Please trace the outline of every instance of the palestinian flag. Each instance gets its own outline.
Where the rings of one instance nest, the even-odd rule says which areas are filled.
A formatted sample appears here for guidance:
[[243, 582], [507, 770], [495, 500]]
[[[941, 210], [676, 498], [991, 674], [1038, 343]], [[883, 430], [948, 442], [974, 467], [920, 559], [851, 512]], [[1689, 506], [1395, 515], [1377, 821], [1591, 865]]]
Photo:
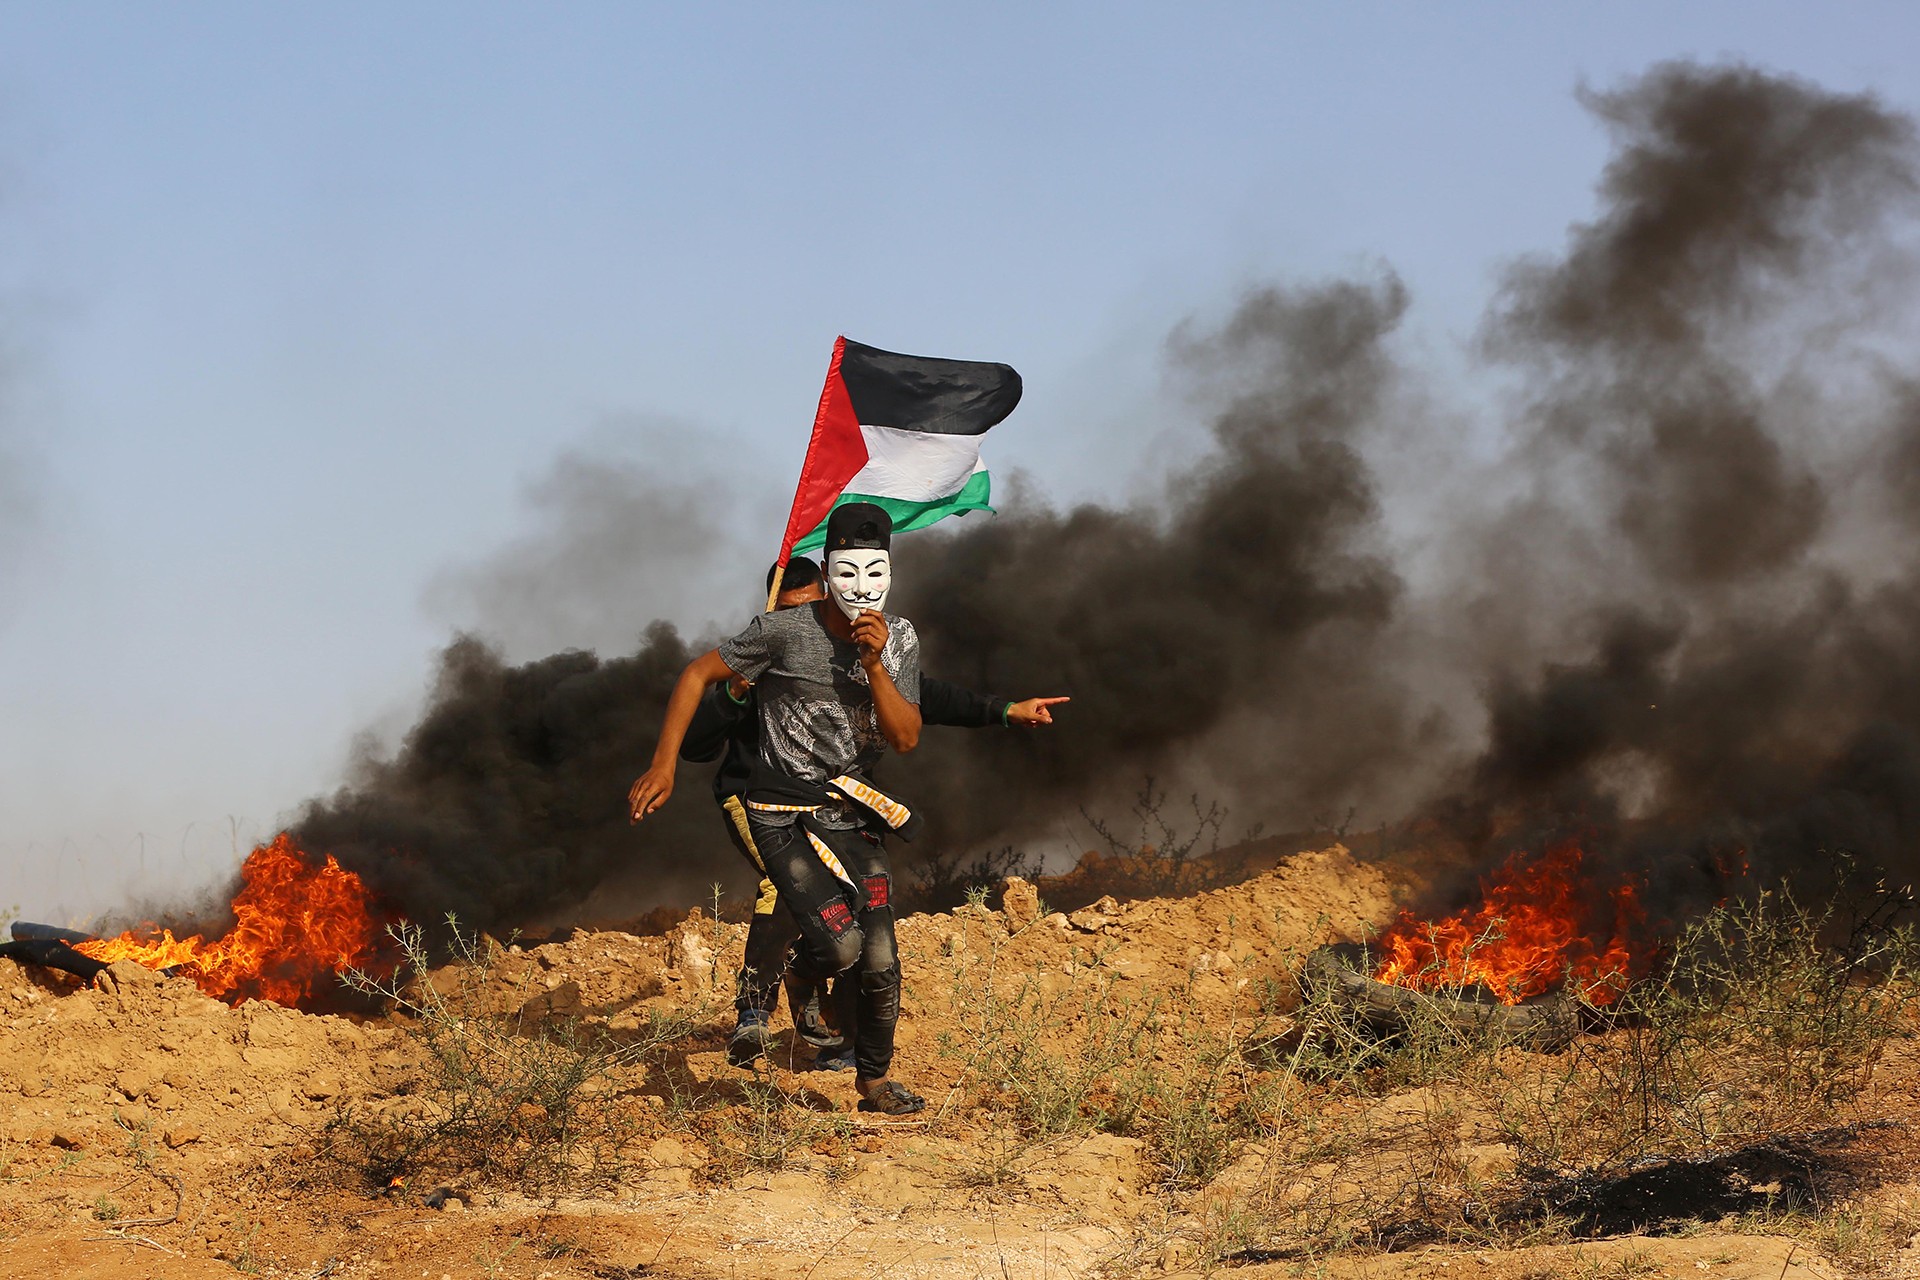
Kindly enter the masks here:
[[909, 356], [884, 351], [839, 337], [836, 343], [779, 558], [783, 564], [791, 554], [815, 552], [824, 545], [826, 516], [841, 502], [866, 501], [888, 510], [896, 535], [969, 510], [990, 510], [990, 477], [978, 454], [982, 435], [1013, 412], [1023, 387], [1018, 373], [1005, 364]]

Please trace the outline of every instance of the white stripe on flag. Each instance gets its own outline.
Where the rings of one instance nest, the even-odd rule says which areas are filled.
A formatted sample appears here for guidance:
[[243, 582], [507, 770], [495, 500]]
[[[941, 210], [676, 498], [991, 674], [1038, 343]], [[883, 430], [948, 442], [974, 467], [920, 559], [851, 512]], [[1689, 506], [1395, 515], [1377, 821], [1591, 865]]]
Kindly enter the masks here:
[[917, 502], [931, 502], [958, 494], [973, 473], [983, 468], [979, 457], [979, 436], [944, 434], [863, 425], [859, 428], [868, 450], [868, 462], [846, 485], [843, 492]]

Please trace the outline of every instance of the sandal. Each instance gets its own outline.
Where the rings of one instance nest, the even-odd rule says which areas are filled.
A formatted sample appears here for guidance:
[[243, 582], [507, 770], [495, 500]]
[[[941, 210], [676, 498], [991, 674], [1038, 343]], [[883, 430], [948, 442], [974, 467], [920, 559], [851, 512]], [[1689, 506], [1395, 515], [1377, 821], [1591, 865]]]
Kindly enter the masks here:
[[790, 971], [784, 975], [784, 983], [797, 1034], [808, 1044], [818, 1049], [838, 1045], [843, 1039], [833, 1020], [831, 1002], [823, 999], [823, 985], [799, 978]]
[[903, 1116], [917, 1113], [925, 1108], [926, 1101], [891, 1079], [881, 1084], [872, 1096], [863, 1096], [856, 1108], [861, 1111], [876, 1112], [890, 1116]]

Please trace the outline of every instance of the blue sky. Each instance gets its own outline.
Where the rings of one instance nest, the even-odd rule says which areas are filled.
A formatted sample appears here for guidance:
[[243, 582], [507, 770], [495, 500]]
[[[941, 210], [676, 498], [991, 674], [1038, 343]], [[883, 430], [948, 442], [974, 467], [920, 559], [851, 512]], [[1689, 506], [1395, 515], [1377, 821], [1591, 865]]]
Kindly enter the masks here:
[[0, 4], [0, 545], [0, 906], [65, 918], [214, 881], [307, 796], [339, 784], [355, 734], [403, 728], [451, 631], [479, 626], [523, 657], [544, 645], [607, 645], [655, 615], [700, 629], [737, 603], [669, 572], [610, 579], [605, 611], [515, 620], [464, 587], [558, 518], [537, 489], [561, 457], [613, 459], [644, 484], [698, 482], [739, 496], [737, 563], [770, 551], [830, 345], [838, 332], [896, 350], [1011, 361], [1026, 375], [1028, 398], [987, 449], [996, 473], [1021, 468], [1057, 499], [1120, 494], [1153, 475], [1188, 424], [1160, 386], [1159, 343], [1183, 316], [1218, 314], [1247, 283], [1395, 268], [1416, 297], [1409, 343], [1443, 373], [1454, 370], [1502, 262], [1553, 248], [1591, 205], [1606, 140], [1574, 98], [1672, 56], [1735, 57], [1920, 108], [1915, 11], [1893, 4], [651, 6]]

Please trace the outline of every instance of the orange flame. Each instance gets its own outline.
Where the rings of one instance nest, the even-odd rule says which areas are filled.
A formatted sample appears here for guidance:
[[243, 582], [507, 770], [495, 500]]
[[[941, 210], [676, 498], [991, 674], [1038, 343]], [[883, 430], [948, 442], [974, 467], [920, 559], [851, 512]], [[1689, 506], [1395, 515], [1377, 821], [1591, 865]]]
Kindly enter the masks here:
[[1632, 939], [1643, 931], [1645, 916], [1635, 885], [1626, 881], [1609, 891], [1599, 890], [1581, 868], [1583, 853], [1576, 843], [1566, 842], [1533, 860], [1518, 852], [1482, 885], [1482, 904], [1436, 922], [1421, 921], [1405, 910], [1376, 946], [1382, 958], [1375, 979], [1419, 990], [1482, 984], [1503, 1004], [1515, 1004], [1565, 983], [1595, 1004], [1611, 1004], [1625, 987], [1636, 962]]
[[170, 930], [135, 932], [77, 944], [81, 952], [107, 962], [128, 958], [150, 968], [175, 970], [192, 979], [205, 993], [236, 1005], [252, 998], [293, 1006], [332, 989], [332, 976], [346, 968], [367, 966], [379, 948], [384, 923], [372, 908], [372, 895], [358, 875], [341, 867], [331, 855], [316, 867], [285, 833], [254, 849], [242, 866], [243, 886], [231, 903], [236, 923], [227, 934], [210, 942], [198, 935], [176, 940]]

